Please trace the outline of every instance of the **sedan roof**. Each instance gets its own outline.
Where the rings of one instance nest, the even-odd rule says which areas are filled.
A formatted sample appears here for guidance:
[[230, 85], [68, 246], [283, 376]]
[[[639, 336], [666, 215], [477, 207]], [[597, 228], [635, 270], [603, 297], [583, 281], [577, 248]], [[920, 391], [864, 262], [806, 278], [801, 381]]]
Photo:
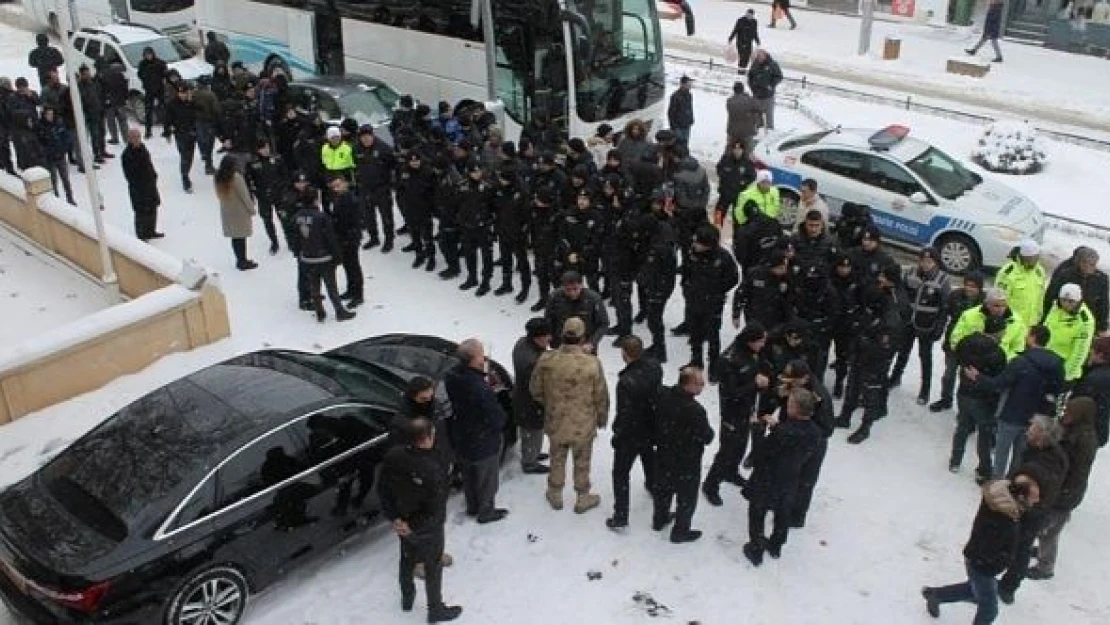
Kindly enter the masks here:
[[347, 74], [343, 76], [308, 76], [291, 81], [289, 85], [294, 86], [300, 85], [313, 87], [332, 94], [338, 96], [355, 91], [360, 90], [363, 85], [367, 87], [376, 87], [386, 85], [383, 81], [359, 74]]
[[883, 129], [876, 129], [845, 128], [826, 133], [817, 143], [818, 145], [834, 147], [849, 147], [857, 150], [885, 154], [896, 160], [904, 163], [920, 155], [929, 148], [930, 144], [909, 135], [888, 149], [882, 150], [872, 148], [869, 142], [871, 136]]

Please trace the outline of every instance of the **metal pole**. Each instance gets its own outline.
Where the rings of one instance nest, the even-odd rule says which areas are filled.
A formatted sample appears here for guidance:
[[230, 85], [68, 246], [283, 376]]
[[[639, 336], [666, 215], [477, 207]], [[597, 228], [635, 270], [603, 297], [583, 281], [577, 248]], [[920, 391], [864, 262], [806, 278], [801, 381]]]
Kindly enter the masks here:
[[874, 17], [874, 0], [862, 0], [862, 17], [860, 27], [858, 53], [860, 56], [865, 55], [869, 52], [872, 35], [872, 29]]
[[[103, 199], [100, 192], [92, 150], [76, 77], [75, 57], [70, 36], [62, 31], [64, 57], [71, 101], [74, 114], [79, 147], [84, 168], [95, 226], [102, 268], [102, 284], [107, 294], [110, 305], [121, 301], [118, 279], [112, 263], [111, 253], [106, 238], [102, 212], [104, 208]], [[75, 0], [68, 0], [66, 7], [72, 32], [77, 32]]]
[[496, 85], [497, 77], [496, 46], [492, 4], [493, 0], [479, 0], [481, 4], [481, 18], [483, 34], [485, 45], [485, 57], [488, 78], [487, 83], [487, 99], [492, 102], [499, 99]]

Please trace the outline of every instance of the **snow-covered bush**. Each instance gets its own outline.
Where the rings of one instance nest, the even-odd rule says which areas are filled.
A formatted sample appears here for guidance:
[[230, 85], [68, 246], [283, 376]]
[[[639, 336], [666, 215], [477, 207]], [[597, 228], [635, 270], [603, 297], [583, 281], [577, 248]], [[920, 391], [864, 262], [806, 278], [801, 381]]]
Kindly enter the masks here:
[[1047, 156], [1037, 130], [1025, 121], [998, 121], [987, 126], [971, 156], [973, 161], [986, 169], [994, 172], [1016, 174], [1032, 174], [1040, 171], [1047, 162]]

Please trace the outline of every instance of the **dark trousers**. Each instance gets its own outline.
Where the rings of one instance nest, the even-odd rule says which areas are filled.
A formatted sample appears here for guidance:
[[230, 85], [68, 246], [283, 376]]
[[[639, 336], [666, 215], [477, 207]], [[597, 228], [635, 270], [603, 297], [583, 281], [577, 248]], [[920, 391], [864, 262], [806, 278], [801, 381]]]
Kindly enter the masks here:
[[434, 231], [434, 223], [431, 216], [426, 213], [422, 214], [411, 214], [408, 221], [410, 228], [410, 234], [415, 252], [420, 256], [427, 258], [434, 258], [435, 254]]
[[196, 147], [196, 136], [190, 133], [186, 134], [178, 133], [175, 137], [176, 146], [180, 157], [180, 173], [183, 186], [187, 189], [191, 188], [190, 172], [193, 166]]
[[277, 245], [278, 241], [274, 215], [276, 211], [276, 205], [275, 200], [260, 194], [256, 196], [259, 216], [269, 239], [272, 245]]
[[663, 321], [663, 314], [666, 302], [648, 300], [640, 302], [646, 317], [646, 321], [652, 338], [651, 346], [665, 353], [666, 348], [665, 341], [665, 329]]
[[636, 459], [640, 459], [645, 478], [645, 483], [649, 492], [654, 492], [655, 484], [655, 473], [654, 469], [655, 455], [654, 446], [638, 441], [631, 442], [613, 442], [614, 454], [612, 469], [612, 474], [614, 497], [614, 517], [627, 520], [629, 507], [630, 491], [630, 477], [631, 469]]
[[323, 311], [323, 302], [320, 289], [322, 282], [327, 292], [327, 295], [337, 314], [344, 309], [337, 289], [335, 265], [333, 261], [319, 263], [301, 263], [305, 271], [311, 302], [318, 313]]
[[971, 433], [977, 431], [977, 447], [978, 460], [977, 475], [988, 479], [992, 474], [992, 457], [995, 444], [995, 433], [997, 429], [997, 420], [995, 415], [997, 400], [961, 394], [957, 396], [958, 403], [957, 426], [953, 436], [950, 461], [950, 465], [960, 465], [964, 455], [967, 440]]
[[[791, 503], [784, 501], [771, 506], [770, 502], [756, 501], [750, 502], [748, 512], [749, 539], [752, 544], [762, 549], [766, 542], [775, 547], [780, 547], [787, 542], [791, 518]], [[766, 517], [769, 512], [773, 513], [773, 524], [771, 536], [768, 542], [765, 533]]]
[[441, 224], [439, 232], [439, 242], [440, 250], [448, 269], [458, 272], [459, 268], [459, 241], [460, 237], [457, 227], [451, 226], [445, 227]]
[[928, 398], [930, 394], [933, 369], [933, 348], [936, 341], [929, 337], [922, 337], [911, 329], [906, 339], [898, 351], [891, 377], [895, 380], [900, 380], [908, 362], [909, 356], [915, 342], [918, 346], [918, 352], [921, 369], [921, 384], [918, 396]]
[[145, 133], [148, 138], [152, 133], [153, 124], [156, 117], [160, 122], [163, 117], [163, 110], [165, 103], [164, 93], [158, 92], [159, 93], [145, 92], [144, 96], [145, 120], [144, 119]]
[[828, 440], [823, 438], [820, 444], [813, 454], [808, 457], [802, 465], [799, 477], [798, 488], [790, 513], [790, 521], [793, 526], [799, 527], [804, 526], [813, 495], [828, 448]]
[[670, 476], [667, 480], [657, 484], [653, 497], [654, 509], [654, 520], [656, 524], [661, 524], [669, 517], [672, 502], [675, 502], [675, 519], [671, 534], [690, 530], [693, 516], [696, 510], [698, 498], [698, 490], [700, 482], [700, 470], [696, 467], [692, 467], [693, 471], [692, 479]]
[[621, 335], [631, 334], [633, 322], [632, 301], [632, 290], [633, 282], [631, 278], [623, 276], [616, 276], [614, 271], [607, 278], [607, 285], [610, 290], [611, 300], [615, 310], [617, 323], [616, 328]]
[[844, 402], [841, 411], [841, 417], [850, 417], [855, 410], [861, 406], [864, 410], [863, 420], [867, 425], [885, 416], [887, 411], [887, 399], [889, 391], [889, 382], [887, 372], [890, 367], [889, 359], [874, 363], [863, 363], [857, 358], [853, 365], [850, 373]]
[[133, 207], [134, 211], [134, 224], [136, 237], [141, 240], [149, 240], [156, 231], [157, 215], [157, 207]]
[[461, 251], [467, 269], [468, 279], [477, 280], [478, 270], [477, 265], [480, 252], [482, 266], [481, 271], [482, 283], [489, 283], [493, 273], [493, 258], [492, 243], [484, 232], [474, 232], [462, 231]]
[[1047, 512], [1034, 506], [1021, 517], [1018, 542], [1009, 568], [1001, 578], [999, 582], [1000, 587], [1015, 593], [1026, 576], [1032, 556], [1032, 550], [1034, 543], [1049, 519]]
[[196, 124], [196, 137], [197, 143], [202, 159], [206, 166], [212, 166], [213, 151], [216, 137], [215, 123], [198, 121]]
[[487, 458], [479, 460], [465, 460], [461, 461], [463, 469], [464, 493], [467, 513], [476, 515], [480, 517], [493, 513], [495, 506], [495, 501], [499, 486], [499, 474], [500, 454], [494, 454]]
[[947, 586], [932, 589], [934, 597], [941, 603], [968, 602], [977, 604], [977, 609], [972, 625], [989, 625], [994, 622], [998, 614], [998, 583], [995, 576], [980, 571], [965, 562], [968, 577], [967, 581]]
[[751, 43], [745, 44], [738, 43], [737, 44], [737, 64], [739, 69], [746, 71], [749, 65], [753, 50]]
[[812, 357], [809, 363], [815, 378], [824, 385], [825, 379], [829, 364], [829, 354], [831, 347], [831, 340], [825, 335], [814, 333], [818, 335], [813, 337], [814, 346], [811, 353]]
[[414, 572], [416, 564], [423, 564], [425, 573], [424, 579], [428, 608], [433, 609], [443, 605], [442, 594], [442, 559], [445, 543], [444, 527], [440, 525], [433, 528], [423, 529], [400, 538], [400, 554], [399, 579], [402, 595], [406, 597], [414, 597], [416, 591], [415, 587]]
[[500, 261], [504, 284], [511, 285], [514, 264], [520, 276], [522, 290], [527, 290], [531, 284], [531, 266], [526, 245], [522, 242], [512, 240], [507, 237], [499, 237], [498, 241]]
[[704, 344], [708, 341], [708, 359], [709, 367], [714, 370], [721, 350], [720, 339], [720, 332], [722, 320], [722, 313], [720, 309], [715, 312], [697, 311], [688, 311], [687, 320], [690, 333], [690, 344], [692, 352], [691, 362], [700, 367], [704, 366], [703, 351]]
[[359, 250], [359, 241], [340, 243], [340, 263], [343, 268], [346, 280], [346, 294], [353, 299], [363, 300], [364, 276], [360, 261]]
[[792, 15], [791, 8], [777, 2], [772, 4], [772, 16], [770, 26], [775, 29], [776, 25], [775, 10], [776, 7], [781, 9], [785, 18], [790, 22], [792, 28], [796, 28], [796, 22]]
[[959, 367], [955, 355], [949, 351], [945, 351], [945, 368], [941, 380], [941, 391], [940, 400], [951, 404]]
[[392, 190], [387, 185], [365, 190], [365, 202], [367, 221], [367, 231], [372, 240], [379, 240], [379, 230], [378, 225], [380, 216], [383, 239], [387, 242], [394, 241], [395, 229], [393, 199]]
[[102, 158], [106, 151], [104, 120], [102, 115], [88, 115], [86, 118], [86, 126], [88, 133], [94, 158]]
[[58, 181], [60, 179], [63, 187], [67, 201], [73, 202], [73, 192], [69, 174], [69, 166], [66, 161], [66, 154], [60, 154], [55, 157], [51, 157], [47, 160], [46, 165], [49, 171], [55, 196], [59, 198]]
[[231, 241], [232, 248], [237, 264], [248, 262], [246, 246], [246, 238], [232, 238]]
[[11, 143], [11, 137], [6, 128], [0, 130], [0, 168], [12, 175], [16, 175], [12, 158]]
[[750, 425], [747, 415], [738, 415], [728, 421], [722, 419], [720, 430], [719, 445], [712, 464], [707, 474], [705, 482], [706, 488], [710, 490], [717, 489], [722, 481], [739, 481], [740, 473], [740, 465], [747, 450], [750, 433]]
[[838, 334], [834, 336], [833, 349], [835, 361], [833, 367], [835, 374], [834, 386], [839, 387], [843, 385], [847, 378], [853, 356], [854, 341], [852, 335]]
[[105, 109], [105, 118], [107, 130], [112, 142], [115, 143], [126, 140], [129, 128], [126, 111], [123, 106], [114, 106]]

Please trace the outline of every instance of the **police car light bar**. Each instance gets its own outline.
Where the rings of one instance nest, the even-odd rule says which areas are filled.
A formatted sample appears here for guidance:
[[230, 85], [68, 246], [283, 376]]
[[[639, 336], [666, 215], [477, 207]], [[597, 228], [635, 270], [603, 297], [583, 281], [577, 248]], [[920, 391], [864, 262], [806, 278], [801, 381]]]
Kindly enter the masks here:
[[899, 125], [891, 125], [873, 134], [868, 140], [870, 147], [875, 150], [887, 150], [899, 143], [908, 136], [910, 130], [907, 126]]

